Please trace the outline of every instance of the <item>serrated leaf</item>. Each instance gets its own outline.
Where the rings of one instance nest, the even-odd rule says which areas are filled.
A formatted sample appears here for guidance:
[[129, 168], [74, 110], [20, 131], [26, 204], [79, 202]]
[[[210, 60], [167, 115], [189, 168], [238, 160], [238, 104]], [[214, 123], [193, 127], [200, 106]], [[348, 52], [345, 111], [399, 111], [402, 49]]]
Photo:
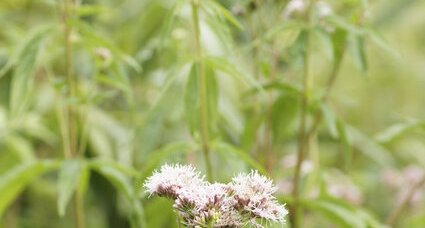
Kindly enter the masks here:
[[83, 161], [77, 160], [66, 160], [62, 165], [59, 173], [58, 186], [58, 199], [57, 204], [58, 212], [60, 216], [64, 216], [66, 211], [66, 207], [71, 199], [74, 192], [78, 189], [81, 184], [84, 185], [87, 180], [87, 169], [86, 165]]
[[56, 168], [58, 164], [57, 162], [49, 161], [34, 161], [36, 162], [27, 163], [19, 165], [15, 167], [1, 176], [0, 177], [0, 218], [1, 218], [6, 208], [11, 204], [27, 185], [31, 183], [35, 179], [41, 175]]
[[23, 111], [27, 105], [27, 101], [30, 89], [31, 79], [32, 74], [35, 67], [37, 58], [42, 42], [52, 30], [51, 27], [44, 28], [38, 29], [30, 35], [19, 49], [14, 65], [14, 71], [11, 83], [10, 108], [12, 115], [16, 115]]

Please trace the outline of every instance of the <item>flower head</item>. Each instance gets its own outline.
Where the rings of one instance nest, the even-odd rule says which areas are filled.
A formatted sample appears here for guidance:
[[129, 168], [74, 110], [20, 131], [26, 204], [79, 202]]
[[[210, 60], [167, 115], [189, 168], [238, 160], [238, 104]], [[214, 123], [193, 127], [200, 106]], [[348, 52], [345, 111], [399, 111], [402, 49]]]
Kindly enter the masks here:
[[287, 5], [283, 13], [283, 17], [285, 18], [289, 18], [290, 17], [294, 14], [298, 14], [302, 13], [306, 10], [307, 6], [307, 3], [304, 1], [306, 0], [291, 0]]
[[196, 171], [194, 167], [186, 165], [170, 165], [166, 164], [161, 167], [160, 171], [155, 171], [152, 176], [148, 178], [144, 185], [150, 195], [155, 194], [160, 196], [164, 196], [169, 197], [175, 199], [178, 195], [178, 191], [184, 187], [193, 186], [199, 186], [205, 184], [204, 177], [199, 175], [201, 174]]
[[283, 222], [287, 212], [283, 205], [278, 204], [276, 198], [272, 195], [277, 189], [270, 179], [260, 175], [257, 171], [253, 171], [249, 174], [240, 174], [232, 179], [232, 182], [227, 184], [217, 183], [209, 183], [191, 166], [173, 165], [175, 166], [165, 165], [159, 171], [157, 171], [146, 181], [145, 186], [150, 194], [154, 194], [167, 197], [174, 199], [173, 207], [181, 219], [183, 224], [189, 227], [242, 227], [246, 224], [250, 224], [261, 228], [261, 224], [257, 223], [257, 219], [276, 222]]
[[232, 179], [230, 184], [230, 188], [233, 193], [233, 196], [236, 201], [235, 207], [250, 214], [256, 218], [260, 218], [276, 222], [284, 222], [284, 218], [288, 211], [281, 205], [277, 201], [273, 195], [277, 190], [272, 181], [266, 177], [261, 175], [257, 171], [253, 171], [249, 174], [240, 174]]

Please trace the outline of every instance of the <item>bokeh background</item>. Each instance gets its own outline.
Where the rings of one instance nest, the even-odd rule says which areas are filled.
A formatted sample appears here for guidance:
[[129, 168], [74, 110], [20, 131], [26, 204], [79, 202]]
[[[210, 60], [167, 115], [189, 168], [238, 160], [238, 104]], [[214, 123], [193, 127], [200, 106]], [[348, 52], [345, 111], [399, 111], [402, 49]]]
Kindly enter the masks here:
[[[307, 126], [312, 125], [316, 113], [320, 113], [322, 120], [310, 141], [310, 147], [301, 168], [302, 227], [425, 227], [425, 8], [425, 0], [339, 0], [317, 1], [310, 38], [306, 38], [306, 20], [308, 0], [302, 5], [276, 0], [202, 0], [199, 14], [201, 46], [208, 72], [208, 131], [213, 180], [227, 182], [235, 173], [258, 169], [273, 179], [279, 188], [277, 195], [281, 202], [290, 206], [301, 116], [302, 83], [306, 62], [304, 56], [307, 49], [310, 57], [311, 97], [307, 113]], [[169, 200], [154, 197], [148, 198], [141, 186], [146, 177], [165, 162], [192, 164], [205, 173], [201, 119], [198, 115], [199, 88], [191, 86], [190, 69], [196, 59], [197, 47], [190, 0], [76, 0], [66, 17], [66, 0], [1, 0], [0, 8], [0, 227], [76, 227], [76, 214], [83, 209], [85, 227], [131, 227], [134, 216], [149, 228], [178, 227]], [[76, 187], [71, 181], [78, 166], [87, 167], [84, 187], [77, 187], [83, 196], [79, 207], [69, 203], [63, 216], [58, 214], [58, 198], [67, 191], [72, 195]], [[78, 155], [72, 158], [80, 165], [66, 169], [64, 161], [69, 126], [74, 126]], [[321, 98], [327, 93], [326, 81], [338, 61], [341, 67], [326, 101]], [[70, 94], [70, 84], [66, 77], [70, 68], [76, 90]], [[73, 121], [66, 124], [68, 107], [72, 108]], [[42, 162], [52, 162], [44, 168], [34, 167]], [[71, 31], [68, 37], [64, 32], [67, 25]], [[344, 45], [344, 54], [337, 52]]]

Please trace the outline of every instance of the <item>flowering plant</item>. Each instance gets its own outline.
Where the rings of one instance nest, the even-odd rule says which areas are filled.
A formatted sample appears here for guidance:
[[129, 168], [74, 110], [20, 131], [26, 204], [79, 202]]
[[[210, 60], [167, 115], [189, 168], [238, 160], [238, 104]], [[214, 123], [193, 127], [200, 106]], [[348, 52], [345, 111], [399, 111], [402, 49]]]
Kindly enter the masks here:
[[181, 220], [182, 224], [188, 227], [241, 227], [247, 225], [251, 225], [255, 227], [264, 227], [263, 223], [274, 222], [283, 223], [287, 211], [284, 206], [279, 204], [273, 195], [277, 189], [270, 179], [261, 175], [256, 171], [252, 171], [248, 174], [240, 174], [234, 177], [231, 182], [226, 184], [220, 183], [210, 183], [204, 180], [204, 177], [191, 166], [183, 165], [168, 165], [166, 164], [148, 178], [144, 185], [150, 195], [156, 195], [166, 197], [174, 200], [173, 208], [177, 213]]

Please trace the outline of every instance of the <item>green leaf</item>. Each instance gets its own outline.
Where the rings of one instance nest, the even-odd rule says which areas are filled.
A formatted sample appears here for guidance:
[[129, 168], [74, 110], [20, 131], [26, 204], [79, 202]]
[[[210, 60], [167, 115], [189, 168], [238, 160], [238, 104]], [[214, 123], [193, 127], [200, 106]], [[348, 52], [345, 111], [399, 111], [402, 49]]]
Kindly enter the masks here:
[[34, 150], [30, 142], [27, 140], [17, 135], [7, 135], [4, 140], [9, 149], [16, 154], [19, 159], [24, 162], [33, 161], [35, 158], [34, 154]]
[[[280, 92], [282, 94], [284, 94], [292, 96], [300, 96], [301, 94], [301, 89], [289, 83], [276, 81], [273, 81], [266, 84], [260, 86], [262, 89], [262, 91], [269, 91], [276, 90]], [[254, 88], [249, 90], [242, 96], [246, 97], [255, 94], [260, 91], [256, 88]]]
[[320, 106], [321, 111], [325, 121], [327, 127], [329, 132], [332, 137], [337, 137], [338, 133], [337, 132], [337, 121], [335, 115], [330, 106], [326, 103], [322, 103]]
[[292, 134], [294, 128], [295, 120], [299, 110], [299, 101], [298, 97], [291, 94], [286, 93], [282, 93], [282, 95], [277, 98], [272, 107], [271, 118], [272, 127], [273, 133], [273, 137], [275, 141], [280, 141], [282, 137], [286, 137]]
[[213, 150], [214, 150], [225, 155], [227, 154], [225, 153], [231, 153], [237, 156], [238, 157], [247, 164], [256, 169], [262, 174], [266, 174], [265, 170], [260, 163], [259, 163], [254, 159], [247, 153], [234, 146], [224, 142], [218, 141], [219, 142], [214, 142], [212, 145]]
[[[186, 119], [188, 123], [190, 131], [192, 135], [196, 132], [199, 127], [200, 121], [200, 90], [199, 86], [200, 80], [199, 70], [200, 64], [194, 63], [190, 71], [187, 81], [185, 93], [185, 109]], [[216, 78], [213, 70], [209, 67], [205, 65], [204, 73], [205, 75], [207, 96], [207, 100], [206, 102], [208, 114], [208, 126], [210, 131], [214, 132], [216, 128], [216, 123], [218, 119], [218, 90]]]
[[248, 118], [244, 125], [245, 125], [242, 136], [241, 137], [241, 141], [240, 139], [241, 146], [245, 151], [249, 151], [251, 147], [255, 144], [258, 130], [265, 118], [265, 115], [259, 115], [257, 116], [252, 116]]
[[146, 224], [144, 215], [143, 208], [137, 195], [134, 187], [130, 180], [127, 176], [125, 172], [120, 168], [115, 165], [110, 164], [101, 162], [91, 162], [90, 167], [108, 180], [118, 191], [124, 195], [128, 202], [131, 206], [132, 210], [130, 217], [131, 227], [136, 228], [142, 227], [146, 227]]
[[104, 164], [99, 162], [92, 162], [90, 163], [89, 163], [91, 168], [103, 176], [118, 190], [122, 193], [129, 199], [130, 199], [134, 196], [134, 192], [130, 181], [127, 177], [124, 172], [116, 167], [108, 164]]
[[331, 35], [334, 53], [333, 55], [334, 57], [334, 61], [341, 61], [345, 51], [347, 43], [347, 39], [348, 35], [347, 31], [339, 28], [337, 28], [335, 32]]
[[59, 173], [58, 186], [58, 200], [57, 202], [58, 212], [61, 217], [65, 215], [67, 205], [71, 199], [73, 194], [79, 187], [83, 189], [80, 190], [84, 190], [88, 179], [88, 170], [86, 165], [83, 161], [77, 160], [66, 160], [62, 165], [61, 169]]
[[320, 45], [319, 45], [325, 54], [325, 55], [329, 60], [333, 61], [334, 59], [334, 47], [332, 41], [332, 37], [327, 33], [323, 30], [319, 28], [316, 28], [311, 31], [313, 31], [313, 35], [318, 41]]
[[6, 208], [11, 204], [27, 185], [31, 183], [31, 181], [45, 173], [54, 169], [58, 166], [59, 162], [47, 161], [37, 161], [35, 162], [27, 163], [19, 165], [10, 170], [0, 177], [0, 218], [1, 218]]
[[350, 41], [351, 53], [357, 66], [361, 71], [366, 72], [368, 68], [367, 58], [365, 52], [365, 39], [363, 36], [353, 35], [355, 36], [350, 36]]
[[356, 212], [356, 211], [346, 205], [340, 203], [336, 200], [319, 199], [306, 203], [306, 206], [313, 210], [322, 214], [332, 222], [332, 224], [338, 224], [338, 227], [346, 228], [367, 228], [367, 224]]
[[216, 76], [214, 70], [207, 66], [205, 70], [206, 84], [207, 93], [208, 121], [209, 128], [211, 132], [215, 132], [217, 127], [217, 123], [219, 115], [218, 105], [219, 97], [219, 93]]
[[262, 91], [262, 88], [260, 83], [246, 74], [242, 74], [236, 67], [236, 64], [229, 62], [230, 61], [225, 58], [219, 57], [212, 57], [210, 56], [205, 58], [206, 63], [210, 68], [215, 70], [216, 71], [220, 71], [232, 77], [238, 82], [245, 83], [243, 84], [248, 85], [257, 88], [257, 90]]
[[395, 162], [390, 152], [385, 148], [378, 143], [372, 138], [366, 135], [359, 130], [351, 126], [346, 125], [346, 129], [348, 137], [354, 147], [359, 151], [374, 161], [378, 164], [382, 166], [394, 166]]
[[340, 29], [345, 30], [347, 33], [352, 34], [360, 35], [364, 34], [364, 30], [348, 22], [343, 18], [334, 14], [325, 18], [326, 21], [331, 24], [335, 26]]
[[357, 228], [382, 228], [387, 227], [382, 224], [372, 216], [369, 212], [362, 208], [351, 205], [347, 202], [327, 195], [320, 196], [320, 198], [303, 202], [305, 206], [312, 210], [320, 213], [330, 220], [334, 224], [338, 224], [338, 227]]
[[39, 28], [29, 35], [28, 37], [19, 49], [17, 53], [16, 59], [12, 57], [12, 63], [14, 67], [14, 73], [11, 82], [10, 109], [13, 116], [17, 115], [24, 110], [27, 105], [27, 101], [30, 89], [31, 81], [31, 77], [36, 64], [38, 54], [41, 47], [42, 42], [49, 34], [53, 29], [50, 27], [42, 27], [44, 28]]
[[297, 21], [288, 21], [276, 26], [275, 26], [271, 28], [263, 35], [251, 42], [251, 43], [248, 48], [249, 50], [255, 47], [257, 47], [261, 45], [266, 42], [269, 42], [274, 39], [278, 39], [281, 44], [281, 48], [286, 47], [290, 47], [297, 39], [300, 34], [300, 32], [308, 28], [308, 25], [305, 23]]
[[349, 167], [352, 161], [353, 153], [352, 144], [347, 134], [348, 134], [347, 131], [345, 124], [341, 121], [339, 119], [336, 123], [336, 125], [338, 133], [338, 137], [343, 146], [345, 167]]
[[200, 104], [199, 91], [199, 75], [198, 75], [200, 64], [194, 63], [191, 68], [186, 84], [184, 99], [185, 111], [186, 120], [188, 123], [189, 129], [193, 136], [196, 131], [198, 127], [200, 122], [199, 113]]
[[241, 30], [243, 29], [243, 27], [233, 15], [225, 8], [215, 1], [213, 0], [206, 0], [208, 1], [204, 1], [207, 5], [207, 7], [211, 7], [216, 13], [217, 16], [221, 16], [237, 28]]
[[77, 12], [77, 13], [80, 17], [91, 16], [103, 13], [108, 11], [108, 8], [104, 7], [106, 6], [96, 5], [90, 5], [84, 4], [77, 7], [76, 6]]
[[392, 47], [388, 43], [382, 36], [382, 35], [378, 33], [379, 32], [372, 28], [370, 28], [366, 30], [367, 34], [366, 34], [370, 41], [376, 45], [378, 47], [385, 51], [385, 52], [398, 59], [401, 59], [400, 53]]
[[374, 137], [378, 142], [383, 143], [387, 143], [392, 141], [413, 130], [418, 128], [425, 127], [425, 121], [421, 121], [411, 120], [412, 121], [407, 121], [403, 123], [398, 123], [391, 126], [381, 132], [380, 132]]
[[104, 159], [96, 159], [89, 162], [94, 166], [100, 166], [104, 165], [112, 167], [117, 170], [118, 170], [127, 176], [132, 176], [134, 177], [139, 175], [139, 173], [138, 171], [131, 167], [124, 166], [124, 165], [112, 160]]

